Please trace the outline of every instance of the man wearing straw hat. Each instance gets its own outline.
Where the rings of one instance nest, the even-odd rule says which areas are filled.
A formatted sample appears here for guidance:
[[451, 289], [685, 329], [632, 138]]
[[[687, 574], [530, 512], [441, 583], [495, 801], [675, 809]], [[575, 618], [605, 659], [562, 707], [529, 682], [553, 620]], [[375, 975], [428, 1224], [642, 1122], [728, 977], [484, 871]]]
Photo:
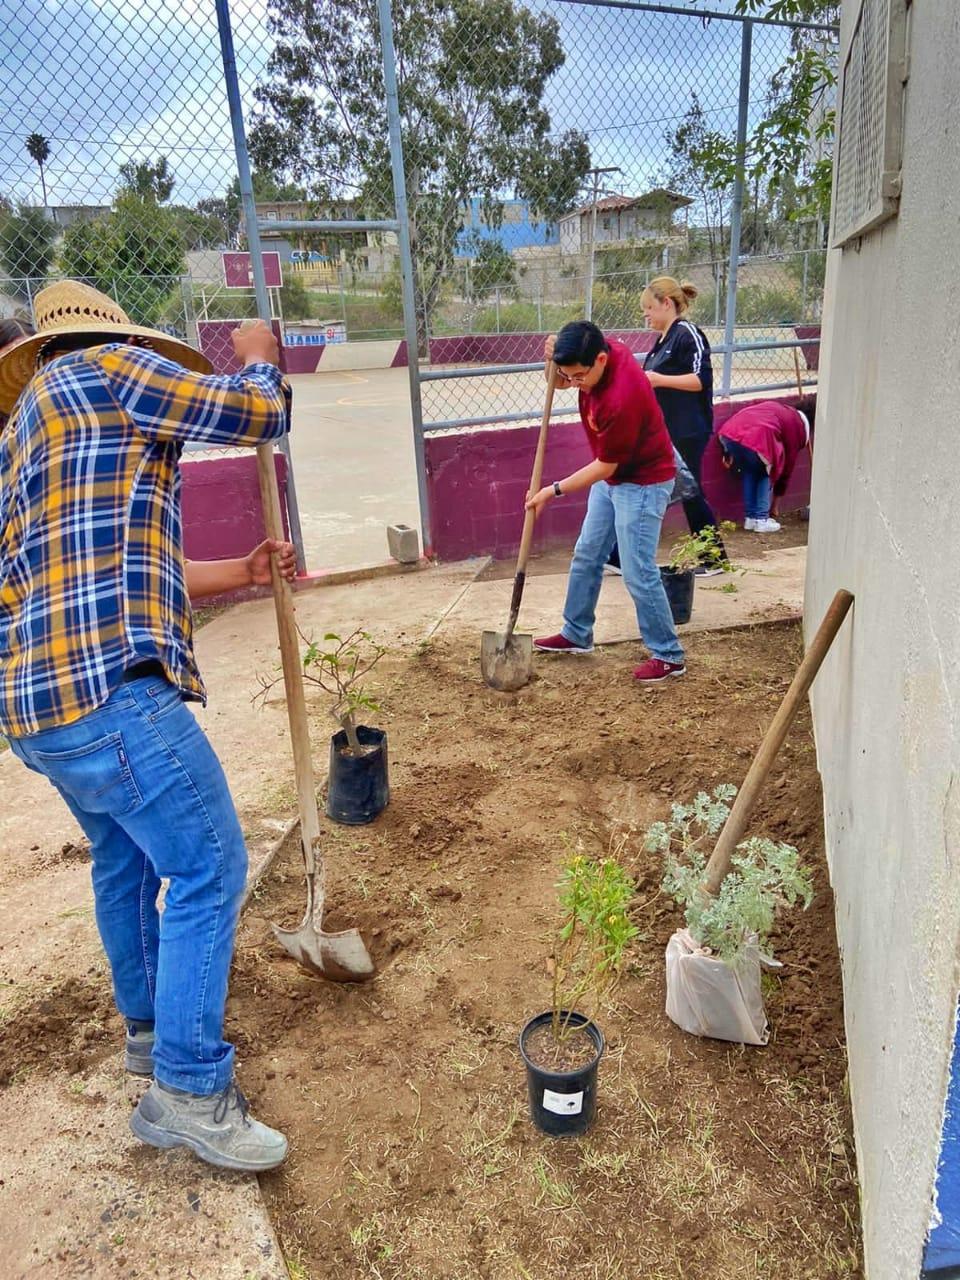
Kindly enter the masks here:
[[[156, 1147], [187, 1146], [218, 1167], [255, 1171], [276, 1166], [287, 1152], [284, 1136], [249, 1117], [246, 1101], [233, 1082], [233, 1047], [222, 1039], [228, 972], [246, 872], [245, 845], [221, 766], [184, 700], [206, 699], [193, 653], [189, 590], [205, 594], [269, 578], [271, 554], [277, 553], [286, 577], [293, 573], [289, 546], [266, 542], [245, 559], [185, 567], [181, 547], [178, 457], [188, 440], [212, 446], [254, 446], [282, 435], [287, 428], [289, 392], [278, 369], [274, 335], [263, 322], [232, 337], [244, 370], [235, 376], [213, 376], [206, 358], [175, 338], [134, 324], [110, 298], [82, 284], [64, 280], [41, 291], [35, 301], [37, 333], [0, 353], [0, 414], [11, 413], [0, 439], [0, 730], [21, 762], [50, 779], [91, 841], [96, 919], [111, 968], [117, 1005], [127, 1022], [126, 1069], [155, 1078], [130, 1120], [135, 1135]], [[155, 905], [162, 877], [169, 880], [162, 919]]]

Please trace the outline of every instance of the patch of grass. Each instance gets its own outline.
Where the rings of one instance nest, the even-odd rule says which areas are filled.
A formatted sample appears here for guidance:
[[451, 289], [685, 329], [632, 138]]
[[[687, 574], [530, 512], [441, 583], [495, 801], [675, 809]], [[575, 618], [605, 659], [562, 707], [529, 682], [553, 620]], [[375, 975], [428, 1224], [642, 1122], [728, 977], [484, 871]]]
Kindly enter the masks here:
[[543, 1206], [551, 1210], [565, 1211], [573, 1208], [576, 1202], [576, 1195], [572, 1184], [561, 1180], [552, 1165], [542, 1156], [536, 1156], [533, 1167], [533, 1173], [538, 1192], [535, 1203], [537, 1207]]
[[284, 1260], [291, 1280], [312, 1280], [306, 1267], [299, 1257], [293, 1258], [286, 1257]]
[[350, 1242], [358, 1262], [364, 1268], [360, 1274], [373, 1280], [389, 1280], [402, 1274], [396, 1263], [397, 1246], [387, 1237], [385, 1219], [378, 1214], [362, 1221], [350, 1231]]
[[466, 1135], [463, 1144], [463, 1152], [474, 1172], [474, 1180], [485, 1183], [490, 1179], [500, 1176], [519, 1160], [519, 1154], [509, 1149], [506, 1144], [520, 1118], [520, 1107], [515, 1102], [511, 1108], [506, 1123], [498, 1132], [488, 1137], [483, 1127], [483, 1118], [480, 1114], [475, 1118], [473, 1130]]

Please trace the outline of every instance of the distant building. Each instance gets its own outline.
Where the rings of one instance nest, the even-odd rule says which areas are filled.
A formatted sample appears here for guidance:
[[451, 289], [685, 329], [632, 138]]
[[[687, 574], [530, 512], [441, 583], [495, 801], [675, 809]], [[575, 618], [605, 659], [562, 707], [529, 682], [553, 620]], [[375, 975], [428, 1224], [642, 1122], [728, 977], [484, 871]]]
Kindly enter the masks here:
[[559, 243], [559, 230], [556, 224], [535, 220], [528, 201], [520, 200], [506, 200], [499, 203], [500, 226], [491, 225], [483, 217], [483, 201], [478, 197], [472, 197], [462, 210], [464, 224], [456, 239], [456, 253], [458, 257], [472, 257], [477, 239], [488, 241], [500, 241], [507, 252], [528, 248], [555, 245]]
[[61, 206], [47, 205], [48, 216], [63, 231], [78, 223], [89, 223], [108, 216], [112, 211], [111, 206], [75, 205], [65, 205]]
[[[643, 195], [633, 197], [620, 195], [601, 198], [596, 205], [596, 227], [593, 241], [595, 245], [620, 245], [640, 241], [669, 240], [687, 236], [686, 211], [693, 201], [682, 194], [665, 189], [655, 189]], [[580, 253], [590, 247], [594, 208], [591, 202], [562, 218], [559, 225], [559, 243], [563, 253]]]
[[279, 253], [284, 271], [290, 270], [309, 284], [332, 283], [338, 278], [341, 263], [348, 263], [352, 276], [380, 278], [388, 272], [398, 252], [395, 233], [377, 231], [335, 234], [312, 232], [271, 231], [268, 224], [272, 222], [318, 218], [355, 220], [359, 217], [357, 207], [350, 202], [339, 202], [319, 210], [314, 202], [300, 201], [258, 201], [256, 206], [263, 249]]

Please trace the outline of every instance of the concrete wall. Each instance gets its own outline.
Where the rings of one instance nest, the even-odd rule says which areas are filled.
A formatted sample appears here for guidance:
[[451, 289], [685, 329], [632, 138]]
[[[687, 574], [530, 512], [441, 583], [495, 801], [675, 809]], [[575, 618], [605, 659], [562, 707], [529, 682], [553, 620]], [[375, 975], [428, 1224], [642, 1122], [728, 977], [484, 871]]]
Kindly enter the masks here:
[[[516, 555], [523, 521], [523, 499], [529, 484], [539, 428], [525, 427], [480, 430], [426, 437], [426, 454], [434, 552], [441, 560], [457, 560], [484, 554], [505, 557]], [[567, 475], [589, 462], [591, 456], [578, 418], [551, 423], [543, 474], [547, 481]], [[719, 519], [743, 520], [741, 479], [722, 468], [719, 447], [715, 440], [708, 447], [703, 464], [703, 488]], [[585, 515], [587, 492], [550, 503], [536, 527], [534, 552], [553, 545], [572, 545]], [[795, 510], [809, 503], [809, 453], [803, 452], [780, 508], [785, 511]], [[733, 413], [752, 401], [715, 406], [715, 429]], [[670, 508], [664, 525], [668, 528], [686, 528], [681, 505]]]
[[[181, 501], [185, 555], [188, 559], [209, 560], [244, 556], [266, 536], [255, 455], [252, 451], [227, 457], [190, 461], [188, 453], [181, 467]], [[286, 474], [286, 458], [278, 452], [275, 459], [284, 531], [289, 535], [284, 489]]]
[[[960, 559], [956, 526], [960, 314], [956, 300], [960, 253], [960, 149], [951, 138], [947, 104], [960, 99], [960, 5], [942, 3], [912, 6], [912, 43], [904, 120], [902, 197], [898, 216], [831, 257], [821, 369], [806, 606], [808, 638], [838, 586], [854, 590], [857, 603], [813, 689], [818, 760], [823, 775], [827, 839], [843, 962], [850, 1076], [861, 1181], [869, 1280], [915, 1280], [928, 1221], [953, 1029], [960, 927]], [[843, 12], [845, 48], [858, 5], [846, 4]]]

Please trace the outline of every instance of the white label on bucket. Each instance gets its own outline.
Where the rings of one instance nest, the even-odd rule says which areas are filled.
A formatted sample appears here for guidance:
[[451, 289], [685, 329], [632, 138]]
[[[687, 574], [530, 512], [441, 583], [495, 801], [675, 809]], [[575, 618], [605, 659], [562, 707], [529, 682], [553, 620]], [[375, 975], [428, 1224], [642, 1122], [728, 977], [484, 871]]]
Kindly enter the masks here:
[[559, 1115], [576, 1115], [582, 1112], [584, 1092], [570, 1093], [557, 1093], [545, 1088], [543, 1095], [543, 1104], [544, 1109]]

